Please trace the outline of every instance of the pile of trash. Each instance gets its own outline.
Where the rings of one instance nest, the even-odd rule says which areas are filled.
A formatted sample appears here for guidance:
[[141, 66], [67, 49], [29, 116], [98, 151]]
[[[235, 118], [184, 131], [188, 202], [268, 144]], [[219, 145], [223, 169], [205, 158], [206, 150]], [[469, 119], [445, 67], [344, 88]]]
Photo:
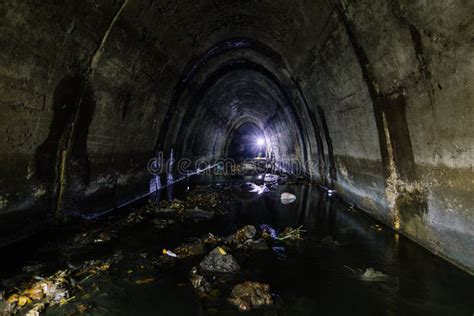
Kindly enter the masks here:
[[6, 292], [6, 300], [0, 300], [0, 315], [23, 314], [32, 316], [41, 314], [47, 307], [62, 306], [75, 299], [77, 294], [84, 292], [89, 280], [108, 271], [112, 263], [120, 259], [120, 253], [105, 261], [97, 260], [86, 262], [78, 268], [70, 268], [58, 271], [52, 275], [44, 278], [36, 276], [18, 288], [16, 287]]
[[[198, 265], [193, 267], [189, 274], [189, 279], [191, 284], [199, 296], [204, 299], [209, 299], [210, 297], [215, 300], [220, 294], [222, 289], [222, 282], [229, 290], [229, 295], [227, 301], [238, 308], [241, 311], [248, 311], [256, 308], [273, 305], [273, 299], [271, 294], [269, 285], [256, 282], [248, 281], [232, 285], [241, 269], [238, 259], [244, 257], [250, 251], [262, 251], [271, 249], [269, 243], [278, 243], [282, 240], [301, 240], [304, 231], [302, 227], [294, 228], [286, 228], [280, 233], [275, 229], [269, 225], [261, 225], [259, 229], [252, 225], [247, 225], [241, 228], [226, 238], [221, 238], [210, 235], [212, 243], [215, 247], [206, 255]], [[192, 254], [202, 254], [205, 247], [195, 245], [193, 248], [188, 245], [176, 248], [173, 252], [177, 258], [188, 258], [190, 249], [195, 249]], [[183, 247], [187, 250], [183, 252]]]
[[71, 284], [68, 279], [68, 271], [59, 271], [50, 277], [49, 277], [33, 283], [23, 289], [9, 295], [1, 309], [2, 313], [14, 313], [22, 309], [28, 309], [30, 314], [42, 312], [47, 306], [63, 305], [69, 301]]
[[256, 308], [273, 305], [273, 299], [270, 293], [270, 287], [268, 284], [264, 284], [256, 282], [247, 281], [243, 283], [235, 285], [228, 300], [232, 304], [238, 307], [239, 311], [249, 311]]

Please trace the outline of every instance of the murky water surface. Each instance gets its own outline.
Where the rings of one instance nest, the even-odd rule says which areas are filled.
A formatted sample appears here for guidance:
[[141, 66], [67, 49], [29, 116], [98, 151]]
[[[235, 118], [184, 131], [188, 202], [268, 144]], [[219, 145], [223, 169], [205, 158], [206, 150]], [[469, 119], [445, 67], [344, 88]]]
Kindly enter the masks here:
[[[229, 200], [228, 214], [215, 217], [212, 221], [187, 222], [170, 226], [163, 230], [157, 230], [153, 223], [145, 223], [120, 232], [112, 241], [81, 247], [70, 247], [67, 241], [77, 233], [75, 224], [68, 229], [39, 236], [3, 250], [1, 276], [4, 290], [29, 278], [34, 274], [49, 275], [57, 270], [79, 265], [86, 260], [100, 259], [105, 260], [118, 252], [122, 259], [111, 265], [109, 273], [94, 277], [91, 284], [94, 290], [77, 296], [61, 307], [48, 308], [46, 313], [52, 315], [78, 315], [78, 305], [94, 306], [88, 313], [99, 315], [234, 315], [241, 314], [226, 300], [233, 285], [246, 280], [268, 283], [274, 296], [275, 307], [253, 310], [250, 315], [474, 315], [474, 278], [408, 240], [345, 205], [335, 197], [329, 197], [317, 187], [306, 184], [281, 185], [264, 194], [236, 191]], [[188, 272], [204, 258], [204, 254], [169, 265], [155, 264], [163, 249], [171, 249], [196, 237], [206, 236], [209, 232], [218, 236], [227, 236], [246, 224], [269, 224], [278, 229], [303, 226], [306, 232], [302, 241], [274, 242], [269, 249], [255, 254], [236, 256], [242, 270], [225, 281], [216, 296], [208, 300], [202, 300], [197, 296], [188, 279]], [[158, 199], [181, 198], [186, 194], [184, 189], [189, 183], [184, 183], [160, 193]], [[219, 189], [231, 182], [242, 182], [248, 179], [236, 178], [214, 178], [212, 186]], [[293, 192], [298, 199], [287, 206], [280, 202], [281, 192]], [[189, 184], [191, 188], [210, 180], [198, 177]], [[109, 217], [109, 221], [126, 215], [127, 210]], [[101, 220], [90, 225], [95, 229], [101, 225]]]

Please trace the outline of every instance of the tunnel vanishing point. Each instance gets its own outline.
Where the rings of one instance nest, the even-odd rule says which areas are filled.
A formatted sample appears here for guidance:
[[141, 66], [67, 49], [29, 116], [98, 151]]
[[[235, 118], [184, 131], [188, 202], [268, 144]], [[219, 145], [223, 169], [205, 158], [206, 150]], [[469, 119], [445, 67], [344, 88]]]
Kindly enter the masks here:
[[[147, 167], [151, 159], [161, 153], [166, 157], [211, 161], [228, 156], [234, 134], [242, 134], [241, 126], [249, 126], [262, 132], [278, 167], [288, 173], [299, 173], [316, 183], [335, 190], [341, 198], [438, 255], [473, 274], [474, 268], [474, 1], [372, 0], [341, 1], [337, 0], [240, 0], [198, 1], [194, 0], [46, 1], [4, 0], [0, 5], [0, 108], [0, 244], [7, 244], [33, 234], [66, 216], [83, 215], [117, 208], [149, 193], [152, 176]], [[297, 171], [290, 161], [302, 162]]]

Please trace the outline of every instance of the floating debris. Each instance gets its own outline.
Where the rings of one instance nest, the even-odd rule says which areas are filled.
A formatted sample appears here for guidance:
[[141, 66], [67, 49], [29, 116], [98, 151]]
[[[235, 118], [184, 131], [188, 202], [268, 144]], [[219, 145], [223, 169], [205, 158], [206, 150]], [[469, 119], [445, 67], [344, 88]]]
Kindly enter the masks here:
[[183, 258], [199, 255], [203, 254], [206, 252], [206, 248], [204, 243], [202, 242], [197, 242], [199, 243], [189, 244], [185, 244], [178, 247], [174, 249], [172, 253], [176, 255], [178, 257], [182, 259]]
[[165, 255], [171, 257], [177, 258], [178, 256], [177, 254], [169, 250], [165, 249], [162, 250], [163, 255]]
[[367, 268], [364, 273], [363, 272], [360, 276], [361, 280], [366, 281], [383, 281], [388, 279], [390, 277], [382, 272], [375, 270], [372, 268]]
[[283, 192], [280, 197], [281, 203], [286, 205], [289, 204], [290, 204], [296, 201], [296, 196], [294, 194], [287, 192]]
[[256, 183], [250, 183], [250, 182], [246, 184], [250, 187], [250, 191], [248, 192], [254, 192], [260, 195], [261, 194], [268, 192], [269, 192], [269, 190], [266, 185], [267, 184], [264, 184], [260, 186], [255, 184]]
[[354, 274], [354, 276], [363, 281], [374, 282], [386, 281], [391, 279], [392, 278], [388, 275], [380, 271], [378, 271], [370, 267], [365, 270], [358, 269], [358, 268], [354, 269], [350, 267], [345, 265], [344, 267], [349, 270]]
[[302, 237], [302, 233], [306, 232], [306, 230], [304, 230], [303, 231], [302, 226], [298, 227], [299, 228], [294, 229], [290, 227], [285, 228], [276, 238], [276, 239], [281, 241], [284, 240], [299, 240], [303, 239]]

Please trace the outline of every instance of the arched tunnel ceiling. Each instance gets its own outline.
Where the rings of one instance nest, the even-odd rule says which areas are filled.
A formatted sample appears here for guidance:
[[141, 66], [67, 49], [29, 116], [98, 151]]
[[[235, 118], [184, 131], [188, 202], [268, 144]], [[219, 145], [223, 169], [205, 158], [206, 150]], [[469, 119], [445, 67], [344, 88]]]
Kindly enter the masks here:
[[209, 156], [209, 150], [215, 150], [218, 156], [224, 154], [224, 146], [228, 137], [237, 126], [247, 120], [251, 120], [264, 130], [268, 136], [276, 141], [274, 147], [286, 152], [286, 156], [294, 154], [295, 144], [299, 140], [298, 130], [292, 112], [288, 110], [292, 105], [283, 93], [270, 79], [260, 72], [250, 69], [242, 69], [232, 71], [222, 76], [207, 89], [202, 99], [194, 101], [198, 103], [193, 105], [196, 109], [190, 116], [196, 117], [185, 130], [192, 135], [185, 134], [181, 135], [183, 143], [189, 143], [186, 147], [196, 148], [194, 154]]
[[173, 147], [182, 154], [217, 156], [223, 147], [225, 137], [242, 122], [251, 121], [269, 131], [279, 157], [289, 156], [311, 163], [304, 171], [315, 181], [338, 191], [341, 197], [360, 206], [373, 216], [432, 250], [469, 269], [474, 271], [472, 168], [474, 154], [473, 67], [474, 2], [461, 0], [428, 2], [423, 0], [370, 1], [218, 0], [199, 1], [151, 0], [97, 1], [91, 0], [47, 1], [5, 0], [0, 5], [0, 42], [5, 43], [0, 54], [0, 134], [0, 219], [1, 241], [23, 236], [57, 216], [70, 212], [76, 214], [113, 208], [146, 194], [151, 176], [146, 166], [161, 150], [166, 157]]

